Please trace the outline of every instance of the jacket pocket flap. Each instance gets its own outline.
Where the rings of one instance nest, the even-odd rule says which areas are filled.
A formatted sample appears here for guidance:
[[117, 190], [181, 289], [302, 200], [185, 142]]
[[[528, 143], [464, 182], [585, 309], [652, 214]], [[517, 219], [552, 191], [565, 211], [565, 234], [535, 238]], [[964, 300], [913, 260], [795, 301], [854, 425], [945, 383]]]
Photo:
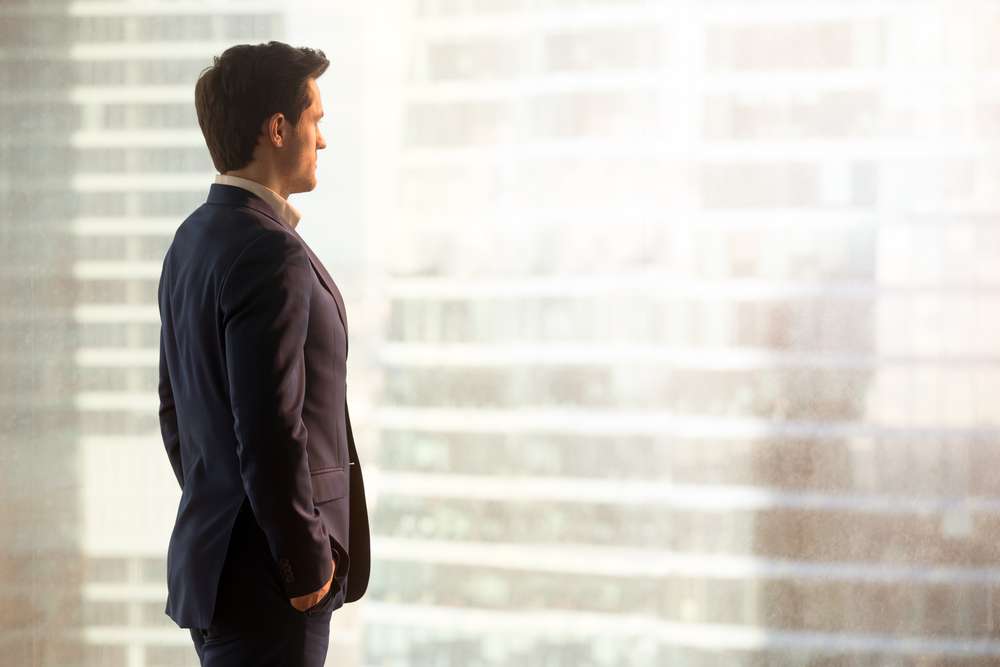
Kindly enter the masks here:
[[349, 486], [349, 478], [343, 467], [325, 469], [311, 473], [311, 481], [314, 503], [317, 504], [340, 498], [347, 494]]

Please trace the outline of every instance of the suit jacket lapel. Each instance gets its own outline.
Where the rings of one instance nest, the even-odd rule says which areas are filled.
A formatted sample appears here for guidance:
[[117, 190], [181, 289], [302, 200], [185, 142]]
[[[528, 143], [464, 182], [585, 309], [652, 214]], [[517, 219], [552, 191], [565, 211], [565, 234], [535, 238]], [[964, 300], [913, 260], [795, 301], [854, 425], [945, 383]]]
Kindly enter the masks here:
[[338, 310], [338, 314], [344, 327], [345, 333], [345, 354], [348, 347], [346, 340], [348, 330], [344, 304], [341, 293], [321, 262], [297, 232], [293, 228], [292, 232], [302, 243], [312, 264], [315, 271], [319, 277], [322, 284], [333, 297], [336, 303]]

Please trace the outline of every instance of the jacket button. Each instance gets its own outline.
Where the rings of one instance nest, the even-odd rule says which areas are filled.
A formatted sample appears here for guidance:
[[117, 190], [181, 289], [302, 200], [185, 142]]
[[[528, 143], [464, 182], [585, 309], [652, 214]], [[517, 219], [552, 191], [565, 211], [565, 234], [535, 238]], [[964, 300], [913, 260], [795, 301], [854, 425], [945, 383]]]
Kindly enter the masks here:
[[278, 563], [281, 576], [285, 583], [294, 583], [294, 574], [293, 576], [291, 565], [288, 559], [282, 558]]

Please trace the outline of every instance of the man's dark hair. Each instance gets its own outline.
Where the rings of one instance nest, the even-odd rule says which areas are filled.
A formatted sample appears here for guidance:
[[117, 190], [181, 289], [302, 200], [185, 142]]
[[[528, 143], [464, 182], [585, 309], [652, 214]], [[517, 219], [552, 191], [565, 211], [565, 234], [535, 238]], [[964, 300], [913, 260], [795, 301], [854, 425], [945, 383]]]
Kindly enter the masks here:
[[219, 56], [214, 56], [214, 64], [201, 72], [195, 87], [195, 103], [198, 121], [217, 170], [222, 173], [242, 168], [251, 162], [254, 149], [266, 119], [280, 111], [293, 126], [298, 123], [302, 113], [310, 104], [307, 83], [310, 78], [318, 78], [330, 64], [322, 50], [301, 47], [297, 48], [281, 42], [271, 41], [266, 44], [242, 44], [228, 48]]

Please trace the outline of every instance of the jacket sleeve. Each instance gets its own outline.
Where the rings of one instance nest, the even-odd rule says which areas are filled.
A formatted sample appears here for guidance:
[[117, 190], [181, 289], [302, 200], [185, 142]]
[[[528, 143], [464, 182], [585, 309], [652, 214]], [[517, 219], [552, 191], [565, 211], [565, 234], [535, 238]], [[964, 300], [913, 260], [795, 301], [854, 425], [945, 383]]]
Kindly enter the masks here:
[[179, 485], [183, 489], [184, 483], [180, 447], [180, 442], [176, 411], [170, 379], [165, 356], [165, 346], [162, 327], [161, 326], [160, 343], [159, 376], [159, 421], [161, 434], [168, 458]]
[[312, 284], [311, 266], [302, 246], [292, 235], [279, 231], [266, 231], [247, 245], [230, 268], [220, 288], [220, 306], [224, 335], [225, 361], [242, 482], [253, 511], [265, 535], [289, 598], [309, 594], [321, 588], [332, 574], [331, 549], [328, 533], [314, 505], [307, 454], [307, 430], [301, 418], [305, 389], [304, 352]]

